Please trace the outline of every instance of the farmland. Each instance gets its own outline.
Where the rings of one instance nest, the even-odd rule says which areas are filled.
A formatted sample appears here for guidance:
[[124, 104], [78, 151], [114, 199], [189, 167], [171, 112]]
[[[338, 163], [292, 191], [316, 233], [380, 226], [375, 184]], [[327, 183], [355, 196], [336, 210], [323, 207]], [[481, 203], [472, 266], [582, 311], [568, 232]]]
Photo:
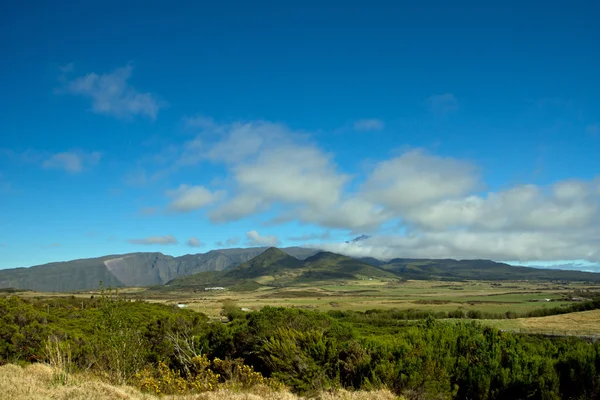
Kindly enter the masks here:
[[[189, 309], [200, 312], [213, 319], [221, 318], [223, 303], [232, 303], [243, 309], [255, 311], [267, 306], [278, 306], [326, 311], [333, 310], [366, 311], [376, 309], [432, 312], [432, 314], [460, 310], [466, 312], [481, 312], [485, 314], [504, 314], [508, 312], [523, 314], [538, 310], [566, 307], [578, 303], [573, 301], [574, 293], [600, 293], [600, 284], [512, 281], [499, 282], [487, 281], [473, 281], [459, 282], [410, 280], [403, 282], [392, 282], [366, 279], [359, 280], [332, 282], [274, 289], [263, 288], [253, 291], [240, 292], [224, 290], [206, 291], [164, 291], [158, 293], [141, 288], [126, 288], [119, 291], [122, 296], [132, 299], [143, 299], [150, 302], [170, 304], [184, 304]], [[600, 310], [538, 318], [496, 319], [480, 319], [480, 323], [507, 330], [539, 332], [589, 333], [600, 332]], [[66, 295], [59, 293], [21, 292], [22, 297], [53, 297]], [[88, 291], [69, 294], [81, 298], [98, 295], [100, 291]]]

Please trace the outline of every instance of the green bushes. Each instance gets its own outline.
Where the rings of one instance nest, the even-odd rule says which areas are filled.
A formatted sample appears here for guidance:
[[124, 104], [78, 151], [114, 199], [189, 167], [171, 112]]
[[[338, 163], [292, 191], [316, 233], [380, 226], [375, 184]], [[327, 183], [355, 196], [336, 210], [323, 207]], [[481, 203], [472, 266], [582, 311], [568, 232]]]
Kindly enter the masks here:
[[[326, 314], [307, 310], [266, 307], [259, 312], [239, 313], [230, 306], [231, 322], [210, 322], [201, 314], [162, 305], [122, 300], [115, 296], [85, 300], [63, 299], [25, 301], [18, 298], [0, 298], [0, 363], [42, 361], [68, 365], [67, 373], [58, 379], [67, 379], [71, 370], [83, 369], [102, 374], [112, 381], [133, 383], [148, 391], [165, 394], [212, 390], [216, 387], [245, 388], [254, 385], [281, 387], [280, 381], [296, 392], [307, 394], [329, 388], [368, 389], [388, 388], [411, 399], [496, 399], [517, 398], [540, 399], [592, 399], [600, 397], [600, 345], [573, 338], [551, 338], [521, 336], [483, 327], [475, 321], [466, 320], [451, 324], [436, 321], [434, 316], [423, 315], [421, 320], [407, 320], [419, 314], [415, 312], [373, 310], [363, 313], [336, 310]], [[479, 317], [462, 313], [448, 313], [456, 318]]]

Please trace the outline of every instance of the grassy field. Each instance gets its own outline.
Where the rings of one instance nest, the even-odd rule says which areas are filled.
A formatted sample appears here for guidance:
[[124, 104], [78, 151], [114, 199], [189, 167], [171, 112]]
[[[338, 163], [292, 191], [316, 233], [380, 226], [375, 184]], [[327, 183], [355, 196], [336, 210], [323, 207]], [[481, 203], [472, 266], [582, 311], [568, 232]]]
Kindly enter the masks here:
[[600, 310], [587, 311], [535, 318], [524, 318], [508, 320], [479, 320], [482, 324], [516, 332], [527, 333], [536, 333], [560, 335], [589, 336], [600, 337]]
[[[332, 310], [345, 310], [364, 311], [372, 309], [425, 310], [433, 312], [462, 310], [504, 314], [509, 311], [523, 313], [542, 308], [553, 308], [572, 304], [569, 298], [574, 292], [587, 290], [600, 293], [600, 284], [535, 282], [521, 281], [504, 282], [476, 281], [459, 282], [410, 280], [403, 283], [374, 280], [356, 280], [274, 289], [261, 289], [249, 292], [217, 291], [206, 291], [146, 292], [144, 288], [128, 288], [119, 290], [123, 296], [170, 304], [184, 304], [190, 309], [201, 312], [215, 319], [219, 318], [224, 302], [232, 302], [247, 310], [258, 310], [265, 306], [295, 307], [325, 311]], [[493, 320], [479, 320], [485, 324], [508, 330], [546, 332], [560, 331], [572, 334], [579, 332], [600, 333], [600, 311], [587, 312], [539, 318], [528, 318]], [[22, 297], [55, 296], [64, 296], [64, 293], [21, 292]], [[78, 297], [99, 296], [99, 291], [87, 291], [69, 294]]]
[[[551, 308], [569, 304], [568, 296], [577, 290], [589, 290], [600, 291], [600, 285], [590, 285], [575, 283], [552, 284], [543, 282], [505, 282], [501, 283], [481, 281], [457, 282], [422, 281], [408, 281], [399, 283], [371, 280], [342, 282], [336, 285], [310, 286], [239, 292], [219, 291], [181, 292], [154, 294], [146, 300], [173, 303], [182, 303], [213, 318], [218, 317], [224, 301], [233, 301], [241, 307], [256, 311], [264, 306], [298, 307], [325, 311], [333, 309], [363, 311], [371, 309], [387, 309], [445, 311], [461, 309], [467, 311], [476, 310], [484, 312], [503, 313], [510, 311], [521, 313], [541, 308]], [[137, 292], [136, 296], [143, 296], [143, 292]]]

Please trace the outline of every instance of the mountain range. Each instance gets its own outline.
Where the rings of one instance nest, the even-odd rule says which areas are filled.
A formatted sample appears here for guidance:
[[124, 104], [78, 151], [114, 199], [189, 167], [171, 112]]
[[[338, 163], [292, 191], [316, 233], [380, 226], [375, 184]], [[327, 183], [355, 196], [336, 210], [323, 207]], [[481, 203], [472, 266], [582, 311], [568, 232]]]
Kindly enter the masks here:
[[304, 283], [375, 278], [388, 280], [409, 279], [468, 280], [548, 280], [600, 282], [600, 273], [520, 267], [487, 260], [420, 259], [398, 258], [386, 261], [370, 257], [354, 258], [315, 249], [292, 247], [279, 249], [262, 247], [212, 250], [206, 253], [194, 254], [175, 257], [158, 253], [134, 253], [52, 263], [26, 268], [0, 269], [0, 287], [41, 291], [71, 292], [98, 288], [100, 282], [106, 287], [145, 286], [154, 290], [193, 289], [215, 286], [220, 286], [241, 290], [247, 290], [266, 285], [273, 287], [289, 286]]
[[[185, 276], [204, 271], [220, 271], [238, 265], [263, 253], [268, 247], [254, 247], [252, 248], [238, 248], [214, 250], [204, 253], [175, 257], [158, 253], [133, 253], [52, 263], [26, 268], [0, 269], [0, 288], [28, 289], [38, 291], [55, 291], [66, 292], [98, 288], [101, 280], [104, 287], [146, 286], [161, 285], [181, 276]], [[301, 259], [314, 255], [318, 250], [295, 247], [281, 249], [291, 256]]]
[[275, 287], [291, 286], [308, 283], [314, 284], [319, 282], [376, 278], [396, 281], [401, 278], [394, 273], [353, 258], [329, 252], [319, 252], [303, 260], [296, 258], [277, 248], [270, 248], [258, 256], [236, 267], [222, 271], [203, 272], [178, 278], [165, 285], [153, 288], [153, 290], [165, 291], [178, 290], [203, 290], [207, 287], [226, 287], [232, 290], [253, 290], [262, 286]]

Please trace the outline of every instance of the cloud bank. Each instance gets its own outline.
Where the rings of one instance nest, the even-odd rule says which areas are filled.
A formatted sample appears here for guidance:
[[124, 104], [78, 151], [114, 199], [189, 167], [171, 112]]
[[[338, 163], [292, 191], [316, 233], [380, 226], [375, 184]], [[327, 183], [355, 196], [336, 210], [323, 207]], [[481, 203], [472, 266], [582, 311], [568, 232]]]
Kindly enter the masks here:
[[[523, 184], [496, 190], [487, 190], [480, 168], [469, 160], [440, 156], [422, 149], [411, 149], [374, 162], [359, 175], [349, 175], [336, 164], [335, 156], [316, 145], [305, 132], [294, 131], [283, 125], [266, 121], [251, 121], [220, 124], [208, 118], [196, 117], [186, 123], [199, 134], [175, 150], [171, 164], [180, 166], [183, 159], [189, 168], [200, 168], [206, 164], [215, 164], [227, 170], [226, 188], [217, 190], [202, 186], [182, 186], [167, 193], [173, 210], [187, 212], [203, 209], [214, 223], [227, 223], [249, 217], [264, 218], [264, 224], [277, 225], [292, 221], [327, 231], [343, 231], [349, 234], [368, 233], [374, 237], [356, 244], [336, 243], [317, 243], [317, 247], [352, 255], [383, 258], [404, 257], [479, 258], [528, 261], [577, 260], [600, 262], [600, 177], [589, 180], [568, 179], [545, 185]], [[280, 242], [276, 236], [263, 236], [253, 230], [246, 234], [247, 244], [271, 246]], [[431, 99], [433, 107], [445, 112], [455, 109], [453, 96], [441, 94], [441, 98]], [[326, 235], [309, 234], [289, 238], [290, 241], [330, 241]]]

